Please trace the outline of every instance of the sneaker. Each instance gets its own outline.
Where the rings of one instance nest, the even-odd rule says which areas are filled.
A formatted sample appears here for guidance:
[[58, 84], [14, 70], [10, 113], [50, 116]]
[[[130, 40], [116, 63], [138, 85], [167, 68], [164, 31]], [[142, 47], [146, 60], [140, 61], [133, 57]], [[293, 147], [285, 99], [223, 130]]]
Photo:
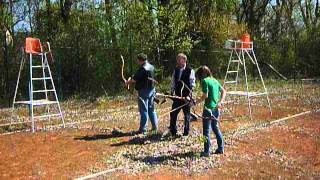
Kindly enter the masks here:
[[176, 134], [171, 134], [171, 138], [176, 139], [176, 138], [180, 138], [181, 136], [181, 134], [174, 133]]
[[224, 154], [224, 153], [223, 149], [222, 151], [217, 149], [218, 150], [214, 150], [216, 151], [212, 154]]
[[137, 133], [135, 134], [144, 134], [145, 136], [146, 132], [145, 130], [139, 130], [135, 132]]
[[188, 132], [184, 132], [183, 135], [184, 136], [188, 136], [190, 134]]
[[175, 136], [177, 136], [177, 132], [175, 131], [176, 132], [170, 131], [171, 136], [177, 137]]
[[152, 130], [151, 128], [150, 134], [152, 134], [153, 135], [158, 133], [157, 128], [153, 128]]
[[201, 152], [200, 157], [209, 157], [210, 154], [209, 153]]
[[172, 134], [171, 132], [171, 137], [177, 138], [178, 137], [179, 137], [177, 133]]

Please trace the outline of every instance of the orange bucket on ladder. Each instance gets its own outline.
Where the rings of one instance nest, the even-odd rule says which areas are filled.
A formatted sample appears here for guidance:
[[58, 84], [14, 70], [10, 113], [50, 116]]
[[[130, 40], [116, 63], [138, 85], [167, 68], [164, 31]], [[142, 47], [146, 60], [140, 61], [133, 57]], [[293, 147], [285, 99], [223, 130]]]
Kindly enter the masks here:
[[41, 44], [39, 39], [35, 38], [27, 37], [25, 43], [25, 52], [27, 53], [36, 54], [41, 53]]
[[242, 44], [242, 48], [250, 48], [250, 35], [247, 33], [245, 33], [240, 36], [240, 37]]

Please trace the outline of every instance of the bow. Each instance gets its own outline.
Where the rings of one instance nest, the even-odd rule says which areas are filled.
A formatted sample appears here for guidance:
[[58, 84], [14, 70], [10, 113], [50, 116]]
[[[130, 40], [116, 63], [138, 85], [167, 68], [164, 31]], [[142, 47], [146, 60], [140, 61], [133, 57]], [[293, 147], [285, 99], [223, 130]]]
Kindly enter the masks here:
[[[181, 94], [182, 96], [182, 92], [184, 89], [185, 87], [189, 92], [189, 96], [188, 96], [190, 99], [188, 103], [191, 104], [191, 108], [193, 112], [190, 113], [192, 114], [199, 118], [204, 119], [216, 120], [221, 127], [221, 124], [219, 120], [219, 116], [217, 117], [215, 117], [212, 113], [210, 109], [204, 108], [209, 111], [211, 115], [210, 117], [204, 117], [196, 113], [196, 109], [195, 111], [194, 106], [196, 106], [197, 105], [195, 100], [193, 99], [192, 95], [192, 91], [184, 82], [180, 80], [179, 83], [180, 81], [183, 85], [181, 90]], [[220, 116], [220, 111], [218, 108], [218, 113]]]
[[[120, 55], [121, 57], [122, 62], [121, 73], [122, 79], [125, 83], [130, 80], [132, 78], [130, 77], [129, 76], [128, 80], [124, 77], [124, 59], [122, 55]], [[130, 87], [128, 84], [127, 87], [128, 91], [130, 88]]]
[[171, 110], [171, 111], [165, 113], [160, 116], [159, 115], [159, 119], [160, 119], [166, 115], [171, 113], [172, 112], [173, 112], [181, 108], [190, 104], [190, 102], [186, 102], [186, 103], [176, 108]]
[[[182, 83], [182, 87], [180, 92], [181, 96], [181, 98], [185, 98], [183, 99], [187, 100], [191, 103], [195, 104], [195, 101], [192, 96], [192, 90], [181, 80], [177, 81], [181, 83]], [[186, 97], [182, 97], [184, 89], [187, 89], [189, 91], [189, 95]], [[188, 99], [189, 97], [189, 100]]]
[[[183, 107], [188, 105], [196, 103], [195, 102], [193, 98], [192, 99], [191, 89], [185, 85], [186, 84], [182, 81], [180, 80], [177, 82], [181, 82], [182, 84], [181, 92], [181, 96], [170, 95], [166, 94], [156, 93], [156, 96], [164, 97], [164, 99], [161, 104], [165, 102], [167, 97], [168, 98], [169, 98], [173, 100], [173, 99], [184, 100], [185, 102], [185, 103], [178, 107], [174, 109], [172, 109], [172, 110], [161, 115], [159, 118], [161, 118], [166, 115], [177, 110], [178, 110]], [[182, 96], [182, 93], [185, 88], [190, 92], [189, 99], [185, 97]]]
[[171, 95], [160, 93], [156, 93], [156, 96], [162, 97], [166, 98], [175, 99], [185, 100], [185, 98], [178, 96]]

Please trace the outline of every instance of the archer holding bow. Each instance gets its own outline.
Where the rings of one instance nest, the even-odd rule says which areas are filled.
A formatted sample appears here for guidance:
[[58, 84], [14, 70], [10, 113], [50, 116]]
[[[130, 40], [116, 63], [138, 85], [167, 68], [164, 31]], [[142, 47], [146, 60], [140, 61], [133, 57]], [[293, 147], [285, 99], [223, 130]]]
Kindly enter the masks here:
[[203, 111], [202, 117], [203, 121], [203, 125], [204, 147], [204, 151], [201, 155], [206, 157], [210, 155], [210, 149], [211, 145], [210, 136], [210, 128], [212, 129], [217, 139], [217, 144], [218, 146], [214, 153], [217, 154], [224, 154], [224, 144], [223, 137], [218, 125], [219, 112], [219, 108], [222, 108], [221, 104], [222, 104], [225, 98], [226, 94], [225, 90], [215, 78], [214, 79], [210, 70], [207, 66], [201, 66], [196, 73], [197, 78], [201, 83], [202, 96], [196, 100], [196, 104], [201, 103], [199, 102], [205, 101]]
[[157, 119], [157, 115], [154, 108], [155, 86], [154, 77], [154, 73], [155, 71], [154, 66], [149, 63], [147, 59], [147, 55], [142, 53], [137, 55], [137, 63], [139, 66], [139, 68], [131, 79], [129, 77], [129, 80], [125, 80], [125, 84], [128, 86], [131, 84], [135, 83], [135, 88], [138, 92], [138, 107], [140, 115], [140, 128], [139, 126], [138, 134], [144, 133], [146, 132], [148, 116], [150, 119], [152, 127], [152, 131], [157, 131], [157, 125], [158, 121]]
[[[175, 94], [177, 96], [184, 98], [191, 97], [192, 95], [192, 90], [195, 86], [195, 73], [193, 69], [191, 67], [187, 66], [187, 56], [183, 53], [179, 53], [176, 58], [176, 68], [175, 68], [172, 76], [171, 87], [171, 95]], [[176, 125], [177, 117], [181, 109], [183, 110], [184, 116], [184, 128], [183, 135], [186, 136], [189, 134], [190, 115], [191, 117], [190, 108], [191, 108], [190, 103], [189, 103], [182, 99], [176, 99], [178, 98], [174, 99], [173, 100], [172, 109], [170, 113], [170, 125], [169, 129], [172, 136], [176, 136], [177, 132], [177, 127]]]

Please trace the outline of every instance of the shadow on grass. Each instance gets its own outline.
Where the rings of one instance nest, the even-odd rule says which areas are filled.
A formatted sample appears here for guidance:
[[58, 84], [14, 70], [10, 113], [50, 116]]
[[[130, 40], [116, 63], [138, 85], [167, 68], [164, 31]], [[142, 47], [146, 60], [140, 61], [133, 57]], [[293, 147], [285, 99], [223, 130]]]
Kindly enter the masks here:
[[78, 137], [75, 137], [74, 140], [82, 140], [86, 141], [103, 140], [115, 138], [122, 137], [134, 136], [135, 134], [136, 133], [132, 131], [130, 132], [120, 132], [108, 134], [102, 134], [90, 135]]
[[166, 136], [164, 137], [162, 133], [157, 133], [153, 134], [149, 134], [144, 136], [138, 136], [134, 137], [128, 141], [125, 141], [118, 143], [111, 144], [111, 146], [115, 146], [130, 145], [140, 145], [149, 144], [154, 142], [165, 141], [169, 141], [180, 137], [178, 136], [173, 136], [175, 137], [170, 136]]
[[168, 155], [156, 156], [148, 156], [142, 157], [140, 158], [133, 155], [126, 155], [126, 157], [131, 159], [134, 161], [138, 161], [143, 162], [147, 164], [155, 165], [157, 164], [161, 164], [167, 161], [173, 161], [177, 162], [181, 159], [190, 158], [188, 159], [193, 159], [200, 158], [200, 153], [198, 152], [188, 152], [184, 153], [180, 153]]
[[25, 124], [18, 124], [20, 125], [4, 126], [0, 127], [0, 134], [4, 133], [8, 133], [20, 131], [25, 131], [23, 130], [27, 131], [31, 129], [31, 127]]

